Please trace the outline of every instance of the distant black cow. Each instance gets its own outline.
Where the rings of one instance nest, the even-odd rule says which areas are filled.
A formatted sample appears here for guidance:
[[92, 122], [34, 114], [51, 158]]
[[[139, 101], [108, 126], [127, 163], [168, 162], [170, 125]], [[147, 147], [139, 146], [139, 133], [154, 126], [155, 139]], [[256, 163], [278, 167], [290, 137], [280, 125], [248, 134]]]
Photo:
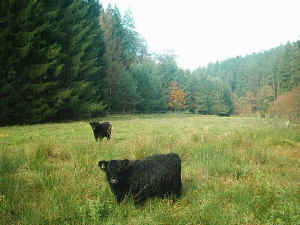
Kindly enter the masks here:
[[143, 202], [147, 197], [154, 196], [158, 196], [163, 197], [175, 194], [176, 197], [180, 197], [182, 184], [181, 181], [181, 161], [178, 155], [174, 153], [170, 153], [165, 155], [154, 155], [147, 157], [142, 160], [137, 160], [129, 161], [128, 159], [122, 160], [99, 161], [98, 165], [106, 174], [106, 178], [110, 186], [111, 190], [115, 196], [118, 203], [122, 201], [127, 194], [129, 194], [133, 197], [135, 204]]
[[97, 141], [99, 137], [101, 141], [105, 136], [108, 139], [106, 140], [110, 140], [111, 136], [112, 124], [108, 122], [98, 123], [100, 122], [90, 122], [90, 124], [93, 130], [94, 136], [96, 141]]
[[230, 115], [230, 113], [226, 112], [218, 112], [217, 115], [220, 116], [225, 117], [229, 117]]

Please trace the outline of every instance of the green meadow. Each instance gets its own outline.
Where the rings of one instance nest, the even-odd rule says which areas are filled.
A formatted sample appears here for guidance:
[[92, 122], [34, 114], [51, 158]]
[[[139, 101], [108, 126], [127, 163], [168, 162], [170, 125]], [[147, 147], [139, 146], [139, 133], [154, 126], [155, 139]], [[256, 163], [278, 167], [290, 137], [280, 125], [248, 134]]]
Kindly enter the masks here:
[[[223, 117], [182, 114], [159, 114], [157, 115], [117, 115], [104, 118], [105, 121], [111, 121], [113, 126], [111, 141], [96, 142], [88, 121], [21, 126], [0, 127], [0, 224], [36, 225], [93, 224], [170, 225], [176, 224], [227, 225], [237, 224], [254, 225], [262, 224], [275, 225], [300, 225], [300, 124], [290, 123], [287, 127], [286, 120], [264, 119], [252, 117]], [[182, 160], [182, 172], [183, 194], [178, 200], [154, 198], [148, 199], [142, 206], [135, 206], [129, 197], [118, 206], [105, 179], [105, 175], [97, 166], [98, 160], [123, 159], [140, 159], [151, 154], [175, 152], [179, 154]]]

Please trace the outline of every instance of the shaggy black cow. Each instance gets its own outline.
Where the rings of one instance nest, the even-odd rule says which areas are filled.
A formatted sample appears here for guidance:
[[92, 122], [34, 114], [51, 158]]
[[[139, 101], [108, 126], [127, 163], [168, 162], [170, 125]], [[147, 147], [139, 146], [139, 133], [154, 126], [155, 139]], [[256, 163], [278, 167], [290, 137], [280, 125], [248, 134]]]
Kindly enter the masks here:
[[162, 154], [158, 155], [153, 155], [140, 160], [129, 161], [128, 159], [122, 160], [99, 161], [98, 165], [106, 174], [106, 178], [110, 186], [111, 190], [115, 196], [118, 203], [122, 201], [127, 194], [129, 194], [133, 197], [135, 204], [143, 202], [147, 197], [154, 196], [158, 196], [162, 197], [169, 196], [173, 194], [177, 197], [179, 197], [181, 193], [181, 189], [182, 185], [181, 180], [181, 161], [179, 156], [173, 152], [165, 155]]
[[93, 130], [94, 136], [96, 141], [97, 141], [99, 137], [101, 141], [104, 137], [106, 137], [108, 141], [111, 137], [112, 124], [108, 122], [98, 123], [100, 122], [90, 122], [90, 124]]

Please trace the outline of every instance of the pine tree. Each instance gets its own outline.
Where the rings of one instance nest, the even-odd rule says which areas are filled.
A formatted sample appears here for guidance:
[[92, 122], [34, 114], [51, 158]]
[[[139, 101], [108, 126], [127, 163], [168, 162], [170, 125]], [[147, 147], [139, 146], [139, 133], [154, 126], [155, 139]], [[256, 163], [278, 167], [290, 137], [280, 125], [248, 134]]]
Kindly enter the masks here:
[[99, 90], [90, 87], [97, 85], [101, 79], [93, 79], [101, 74], [101, 58], [105, 47], [101, 41], [101, 31], [98, 24], [99, 4], [95, 1], [84, 1], [80, 0], [66, 1], [38, 1], [10, 0], [1, 2], [0, 17], [0, 40], [1, 44], [0, 49], [1, 82], [3, 86], [0, 91], [0, 97], [4, 100], [0, 102], [1, 111], [0, 119], [3, 124], [32, 123], [77, 118], [91, 112], [104, 110], [99, 97], [94, 98]]
[[140, 101], [140, 97], [138, 92], [137, 91], [137, 85], [132, 73], [130, 71], [126, 70], [122, 73], [122, 74], [117, 86], [117, 91], [116, 96], [118, 100], [118, 102], [114, 104], [116, 105], [115, 109], [119, 112], [123, 112], [130, 113], [135, 112], [136, 104]]
[[[46, 38], [51, 35], [51, 23], [48, 19], [52, 12], [48, 12], [46, 5], [43, 1], [14, 1], [10, 0], [1, 6], [1, 40], [3, 44], [1, 48], [1, 80], [4, 87], [0, 91], [1, 103], [0, 107], [6, 110], [1, 110], [1, 121], [8, 124], [34, 122], [50, 120], [55, 112], [53, 105], [56, 86], [55, 76], [60, 72], [62, 65], [57, 62], [56, 58], [60, 51], [60, 47], [53, 40]], [[4, 11], [2, 6], [6, 9]]]
[[99, 14], [101, 10], [101, 6], [94, 0], [88, 1], [76, 0], [70, 1], [66, 0], [60, 3], [61, 8], [59, 16], [61, 19], [58, 29], [60, 36], [59, 42], [63, 47], [62, 60], [65, 64], [62, 74], [59, 78], [61, 87], [61, 91], [57, 95], [58, 100], [56, 107], [59, 108], [58, 115], [58, 119], [67, 118], [77, 118], [81, 116], [90, 116], [98, 113], [102, 113], [105, 107], [102, 102], [103, 98], [103, 94], [101, 90], [102, 84], [104, 77], [104, 64], [103, 60], [104, 48], [104, 44], [102, 35], [102, 31], [99, 25], [98, 20]]
[[104, 56], [107, 66], [105, 69], [105, 73], [106, 75], [105, 80], [106, 86], [105, 90], [106, 102], [108, 106], [108, 111], [117, 111], [118, 106], [119, 102], [118, 94], [118, 87], [122, 74], [126, 74], [132, 64], [136, 62], [138, 57], [142, 57], [145, 51], [141, 39], [135, 29], [134, 21], [129, 12], [122, 16], [118, 8], [110, 5], [101, 13], [99, 18], [100, 24], [103, 30], [106, 49]]
[[161, 100], [160, 92], [159, 87], [158, 75], [156, 72], [156, 66], [155, 62], [150, 59], [145, 59], [138, 63], [132, 65], [130, 71], [133, 75], [135, 81], [136, 79], [137, 92], [140, 97], [139, 101], [137, 102], [136, 109], [139, 112], [147, 112], [151, 113], [156, 112], [160, 110]]

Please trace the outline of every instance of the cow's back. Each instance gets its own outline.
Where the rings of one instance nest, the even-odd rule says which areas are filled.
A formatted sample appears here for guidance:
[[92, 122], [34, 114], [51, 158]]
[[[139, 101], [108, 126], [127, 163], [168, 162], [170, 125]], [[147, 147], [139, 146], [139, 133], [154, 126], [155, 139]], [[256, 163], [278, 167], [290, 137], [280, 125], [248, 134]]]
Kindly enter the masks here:
[[128, 185], [133, 193], [138, 192], [142, 189], [148, 190], [150, 195], [157, 194], [163, 194], [168, 192], [177, 191], [181, 188], [181, 161], [178, 155], [174, 153], [172, 153], [165, 155], [154, 155], [146, 158], [142, 160], [133, 161], [128, 170], [126, 175], [128, 180]]

